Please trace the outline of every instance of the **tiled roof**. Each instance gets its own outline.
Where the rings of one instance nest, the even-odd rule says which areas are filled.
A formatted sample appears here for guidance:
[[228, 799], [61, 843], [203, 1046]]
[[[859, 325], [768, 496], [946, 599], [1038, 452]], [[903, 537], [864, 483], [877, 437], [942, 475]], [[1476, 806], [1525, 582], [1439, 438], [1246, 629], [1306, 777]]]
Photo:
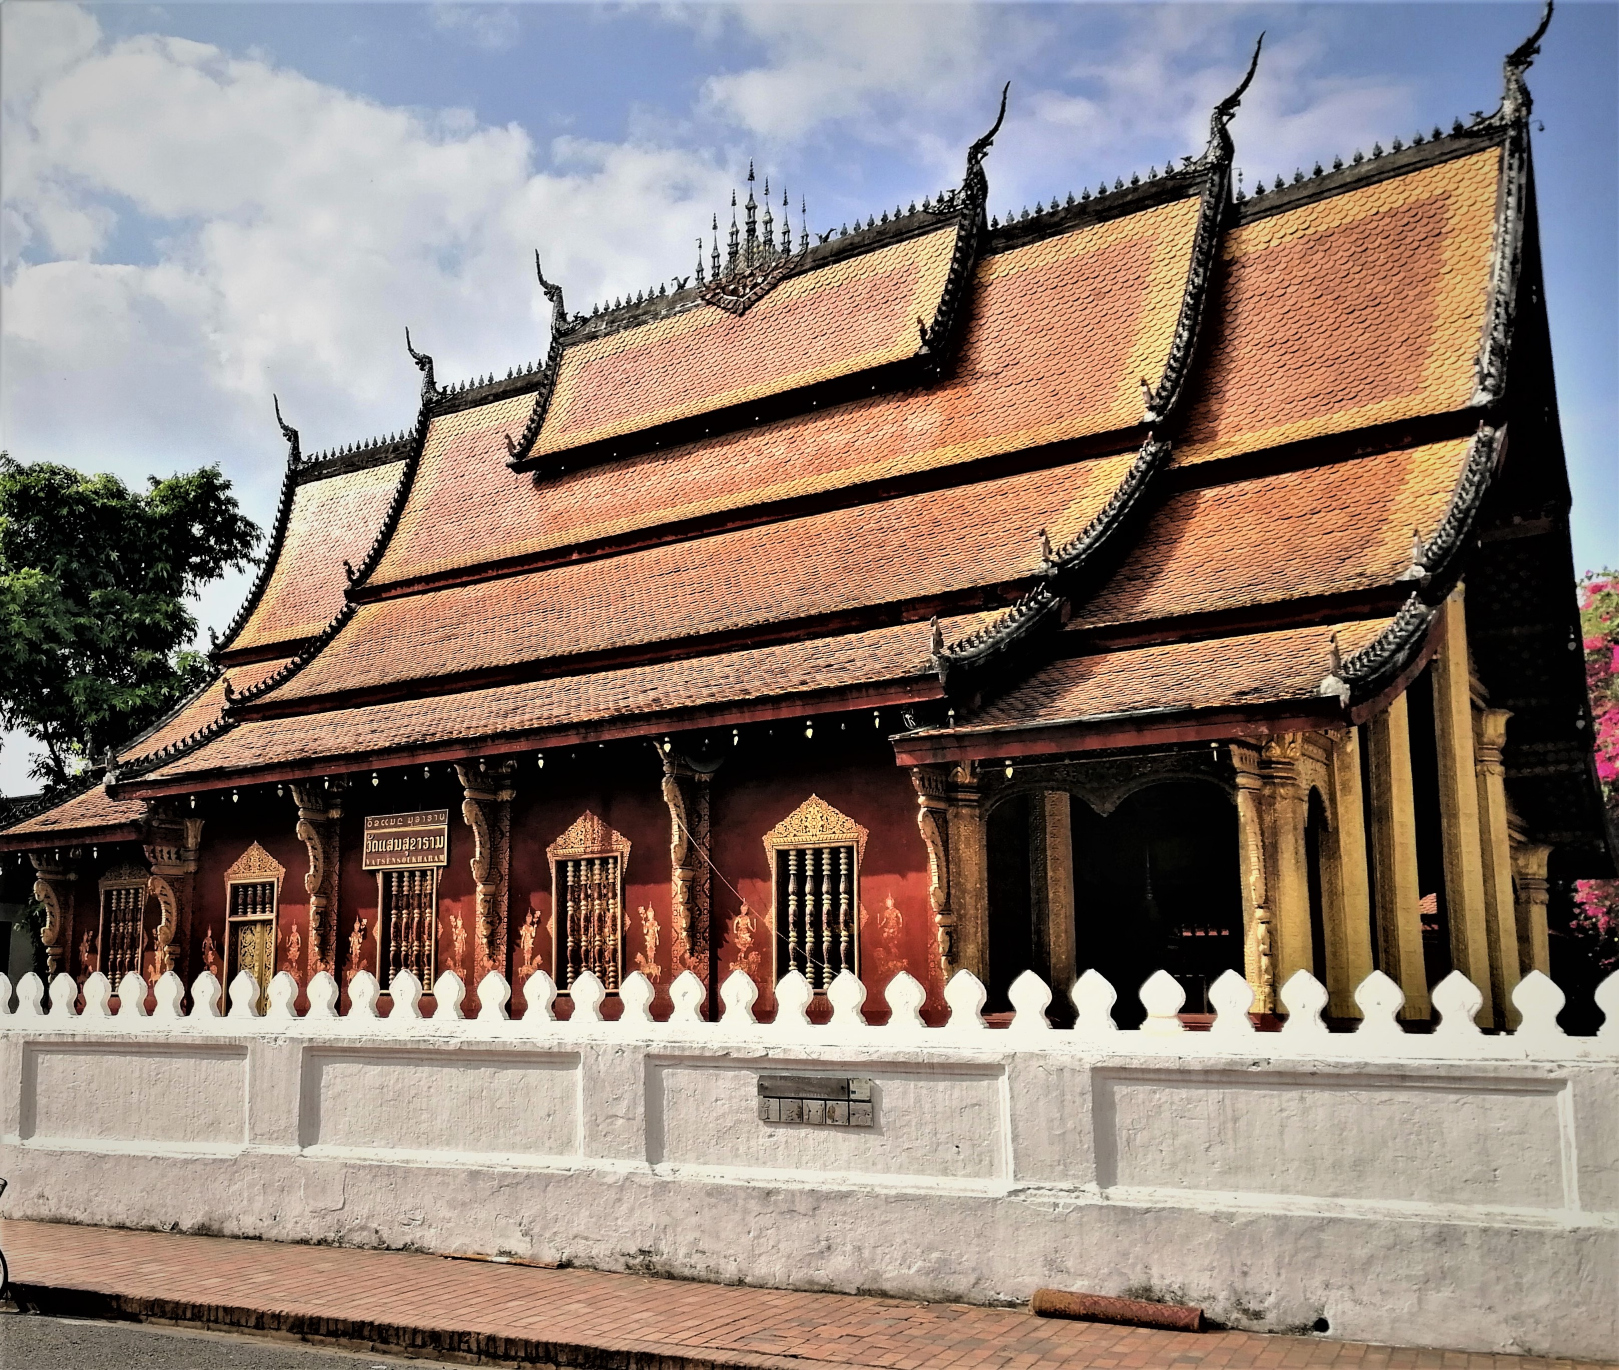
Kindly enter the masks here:
[[918, 320], [933, 324], [958, 231], [953, 218], [930, 232], [791, 277], [740, 317], [703, 304], [650, 324], [594, 337], [564, 349], [546, 417], [533, 452], [552, 454], [648, 427], [709, 412], [913, 356], [919, 347]]
[[342, 562], [359, 563], [370, 545], [400, 478], [403, 463], [399, 461], [298, 484], [279, 555], [252, 615], [229, 645], [233, 652], [308, 638], [319, 632], [343, 604], [347, 581]]
[[1487, 302], [1501, 152], [1494, 148], [1334, 195], [1233, 229], [1224, 240], [1225, 278], [1211, 319], [1185, 430], [1177, 441], [1177, 463], [1194, 463], [1381, 423], [1458, 410], [1470, 403]]
[[171, 744], [181, 741], [218, 720], [224, 710], [226, 681], [237, 694], [247, 690], [272, 674], [291, 658], [282, 657], [264, 661], [227, 667], [210, 683], [149, 731], [139, 735], [118, 752], [118, 759], [121, 764], [152, 754]]
[[[382, 584], [487, 561], [527, 555], [676, 522], [1131, 427], [1142, 416], [1141, 378], [1157, 383], [1175, 328], [1199, 204], [1194, 197], [997, 253], [978, 264], [959, 358], [947, 378], [930, 387], [867, 399], [544, 479], [538, 486], [506, 469], [503, 433], [521, 428], [523, 402], [503, 402], [499, 416], [475, 411], [435, 420], [412, 498], [372, 581]], [[455, 423], [454, 440], [440, 439], [439, 429]]]
[[136, 825], [142, 821], [145, 805], [141, 800], [116, 800], [108, 796], [103, 786], [95, 784], [83, 792], [0, 832], [0, 846], [9, 845], [7, 839], [33, 837], [92, 835], [101, 831]]
[[1470, 443], [1465, 438], [1185, 491], [1170, 498], [1155, 514], [1125, 562], [1107, 581], [1075, 607], [1068, 631], [1183, 615], [1216, 612], [1390, 585], [1411, 566], [1413, 528], [1430, 543], [1458, 479]]
[[1295, 701], [1319, 701], [1319, 686], [1331, 667], [1331, 636], [1338, 634], [1341, 649], [1346, 655], [1370, 643], [1390, 620], [1376, 619], [1255, 633], [1201, 641], [1149, 646], [1054, 661], [999, 699], [961, 721], [958, 733], [1061, 723], [1147, 711], [1190, 711]]
[[1059, 543], [1080, 529], [1111, 494], [1131, 458], [1125, 454], [899, 498], [528, 573], [363, 604], [343, 631], [311, 664], [268, 697], [276, 702], [663, 641], [684, 639], [931, 597], [1033, 576], [1040, 564], [1039, 528]]
[[[209, 774], [225, 774], [334, 758], [380, 756], [387, 752], [521, 734], [543, 746], [546, 731], [630, 733], [651, 730], [663, 718], [696, 708], [786, 700], [856, 687], [905, 686], [922, 698], [937, 688], [929, 654], [930, 624], [907, 623], [869, 631], [607, 671], [448, 694], [424, 700], [402, 701], [243, 723], [207, 745], [142, 779], [150, 783]], [[947, 621], [949, 631], [966, 632], [985, 615], [973, 613]]]

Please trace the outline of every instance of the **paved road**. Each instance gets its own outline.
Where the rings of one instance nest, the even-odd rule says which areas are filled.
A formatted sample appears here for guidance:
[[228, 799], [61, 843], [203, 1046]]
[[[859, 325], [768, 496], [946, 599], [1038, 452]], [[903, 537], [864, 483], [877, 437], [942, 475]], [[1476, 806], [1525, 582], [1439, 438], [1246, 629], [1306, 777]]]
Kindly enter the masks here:
[[418, 1370], [450, 1370], [443, 1363], [319, 1349], [257, 1337], [224, 1335], [144, 1326], [139, 1324], [71, 1320], [0, 1313], [0, 1370], [369, 1370], [399, 1370], [403, 1365]]

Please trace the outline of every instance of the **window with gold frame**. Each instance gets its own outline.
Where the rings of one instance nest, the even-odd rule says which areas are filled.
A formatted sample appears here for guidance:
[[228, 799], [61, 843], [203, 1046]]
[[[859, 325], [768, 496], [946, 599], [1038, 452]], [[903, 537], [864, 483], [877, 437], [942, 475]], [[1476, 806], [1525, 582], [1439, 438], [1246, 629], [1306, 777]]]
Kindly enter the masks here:
[[276, 972], [279, 894], [286, 870], [256, 841], [225, 873], [226, 895], [226, 927], [224, 973], [226, 989], [236, 974], [245, 969], [259, 985], [258, 1009], [261, 1014], [267, 1010], [269, 985]]
[[866, 829], [814, 794], [763, 837], [772, 877], [775, 981], [794, 968], [804, 975], [814, 992], [823, 992], [843, 968], [859, 974], [859, 870], [868, 833]]
[[98, 882], [99, 912], [97, 968], [108, 977], [115, 992], [124, 975], [131, 973], [142, 974], [146, 939], [145, 916], [148, 888], [148, 872], [140, 867], [126, 865], [108, 871]]
[[559, 990], [567, 991], [585, 970], [593, 972], [609, 992], [618, 992], [623, 974], [624, 875], [631, 843], [588, 810], [546, 849], [551, 867], [554, 917], [553, 950]]
[[395, 975], [407, 969], [420, 981], [424, 993], [432, 993], [436, 977], [437, 895], [438, 867], [396, 867], [377, 870], [378, 892], [378, 979], [383, 993], [389, 992]]

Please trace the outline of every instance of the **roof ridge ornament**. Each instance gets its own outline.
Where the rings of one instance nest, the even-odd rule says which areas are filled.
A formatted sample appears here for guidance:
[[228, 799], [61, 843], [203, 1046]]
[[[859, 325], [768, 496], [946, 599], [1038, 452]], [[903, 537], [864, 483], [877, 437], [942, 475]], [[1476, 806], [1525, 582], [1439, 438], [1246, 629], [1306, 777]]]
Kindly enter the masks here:
[[776, 242], [773, 214], [769, 202], [768, 177], [765, 181], [764, 231], [761, 235], [758, 217], [759, 204], [752, 189], [757, 176], [751, 158], [747, 178], [748, 192], [744, 206], [745, 232], [737, 226], [737, 193], [732, 190], [732, 218], [725, 263], [722, 270], [717, 238], [717, 215], [713, 216], [714, 243], [707, 281], [703, 277], [701, 237], [698, 241], [697, 289], [700, 300], [740, 317], [800, 265], [808, 250], [807, 233], [799, 251], [793, 253], [784, 193], [781, 240]]
[[1205, 165], [1217, 161], [1229, 162], [1234, 154], [1234, 145], [1227, 129], [1255, 76], [1265, 34], [1262, 30], [1258, 37], [1248, 69], [1235, 90], [1216, 105], [1211, 113], [1209, 140], [1201, 160]]
[[279, 408], [278, 396], [273, 393], [272, 397], [277, 423], [288, 445], [288, 466], [296, 470], [302, 463], [301, 444], [298, 430], [285, 422]]
[[408, 326], [405, 330], [407, 350], [423, 376], [422, 391], [423, 402], [427, 402], [437, 398], [440, 392], [435, 380], [433, 359], [431, 355], [419, 352], [413, 347]]
[[1004, 85], [997, 116], [993, 126], [970, 146], [967, 155], [967, 164], [969, 172], [981, 164], [1003, 124], [1007, 106], [1010, 83], [1009, 79]]
[[1505, 58], [1503, 65], [1503, 93], [1501, 105], [1495, 114], [1482, 121], [1485, 125], [1526, 121], [1532, 109], [1532, 98], [1524, 79], [1525, 74], [1540, 51], [1540, 43], [1548, 30], [1554, 11], [1554, 0], [1546, 0], [1545, 8], [1534, 32]]
[[561, 286], [548, 280], [544, 275], [539, 252], [536, 247], [534, 254], [536, 273], [539, 284], [553, 310], [551, 324], [553, 332], [563, 334], [570, 333], [579, 326], [581, 320], [570, 321]]

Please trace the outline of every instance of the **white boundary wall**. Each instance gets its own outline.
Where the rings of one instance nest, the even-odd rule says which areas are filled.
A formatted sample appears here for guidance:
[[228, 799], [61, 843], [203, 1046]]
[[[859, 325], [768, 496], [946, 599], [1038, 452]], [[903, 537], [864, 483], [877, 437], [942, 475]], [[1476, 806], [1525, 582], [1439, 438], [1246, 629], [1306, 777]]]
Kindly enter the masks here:
[[[982, 986], [965, 974], [951, 981], [947, 1027], [920, 1025], [921, 986], [903, 974], [889, 985], [890, 1024], [867, 1027], [853, 976], [833, 984], [833, 1023], [809, 1027], [802, 977], [782, 981], [778, 1022], [755, 1024], [751, 981], [728, 980], [721, 1023], [699, 1021], [700, 984], [676, 980], [672, 1021], [649, 1020], [650, 984], [633, 975], [623, 988], [624, 1020], [603, 1023], [594, 977], [575, 985], [573, 1018], [556, 1022], [548, 977], [528, 982], [526, 1018], [507, 1022], [505, 981], [485, 980], [478, 1020], [460, 1018], [461, 982], [442, 976], [433, 1019], [419, 1018], [414, 980], [396, 981], [392, 1015], [378, 1019], [375, 981], [362, 972], [340, 1019], [331, 977], [315, 977], [306, 1018], [292, 1016], [296, 985], [278, 975], [268, 1018], [253, 1017], [256, 986], [239, 976], [223, 1018], [217, 980], [199, 977], [186, 1016], [182, 983], [163, 976], [150, 1018], [138, 979], [112, 1018], [106, 979], [90, 977], [79, 1016], [69, 978], [46, 1014], [41, 982], [25, 976], [16, 1013], [0, 1017], [0, 1173], [8, 1176], [7, 1217], [531, 1258], [754, 1284], [984, 1302], [1025, 1300], [1040, 1285], [1190, 1301], [1237, 1327], [1305, 1332], [1325, 1318], [1332, 1338], [1597, 1358], [1619, 1350], [1619, 976], [1598, 991], [1607, 1020], [1598, 1038], [1566, 1038], [1554, 1023], [1563, 995], [1535, 973], [1513, 995], [1524, 1022], [1512, 1036], [1478, 1033], [1478, 992], [1457, 974], [1434, 991], [1438, 1031], [1407, 1036], [1398, 1025], [1399, 989], [1376, 973], [1357, 994], [1367, 1018], [1356, 1033], [1328, 1033], [1319, 1020], [1326, 992], [1302, 972], [1283, 991], [1291, 1016], [1280, 1034], [1251, 1031], [1248, 987], [1233, 974], [1214, 989], [1220, 1015], [1207, 1035], [1179, 1031], [1180, 989], [1160, 971], [1140, 992], [1150, 1016], [1138, 1032], [1112, 1028], [1113, 989], [1091, 972], [1073, 990], [1081, 1019], [1072, 1031], [1047, 1028], [1048, 988], [1031, 974], [1014, 985], [1011, 1029], [984, 1030]], [[871, 1079], [875, 1126], [827, 1127], [761, 1122], [756, 1089], [761, 1072]]]

